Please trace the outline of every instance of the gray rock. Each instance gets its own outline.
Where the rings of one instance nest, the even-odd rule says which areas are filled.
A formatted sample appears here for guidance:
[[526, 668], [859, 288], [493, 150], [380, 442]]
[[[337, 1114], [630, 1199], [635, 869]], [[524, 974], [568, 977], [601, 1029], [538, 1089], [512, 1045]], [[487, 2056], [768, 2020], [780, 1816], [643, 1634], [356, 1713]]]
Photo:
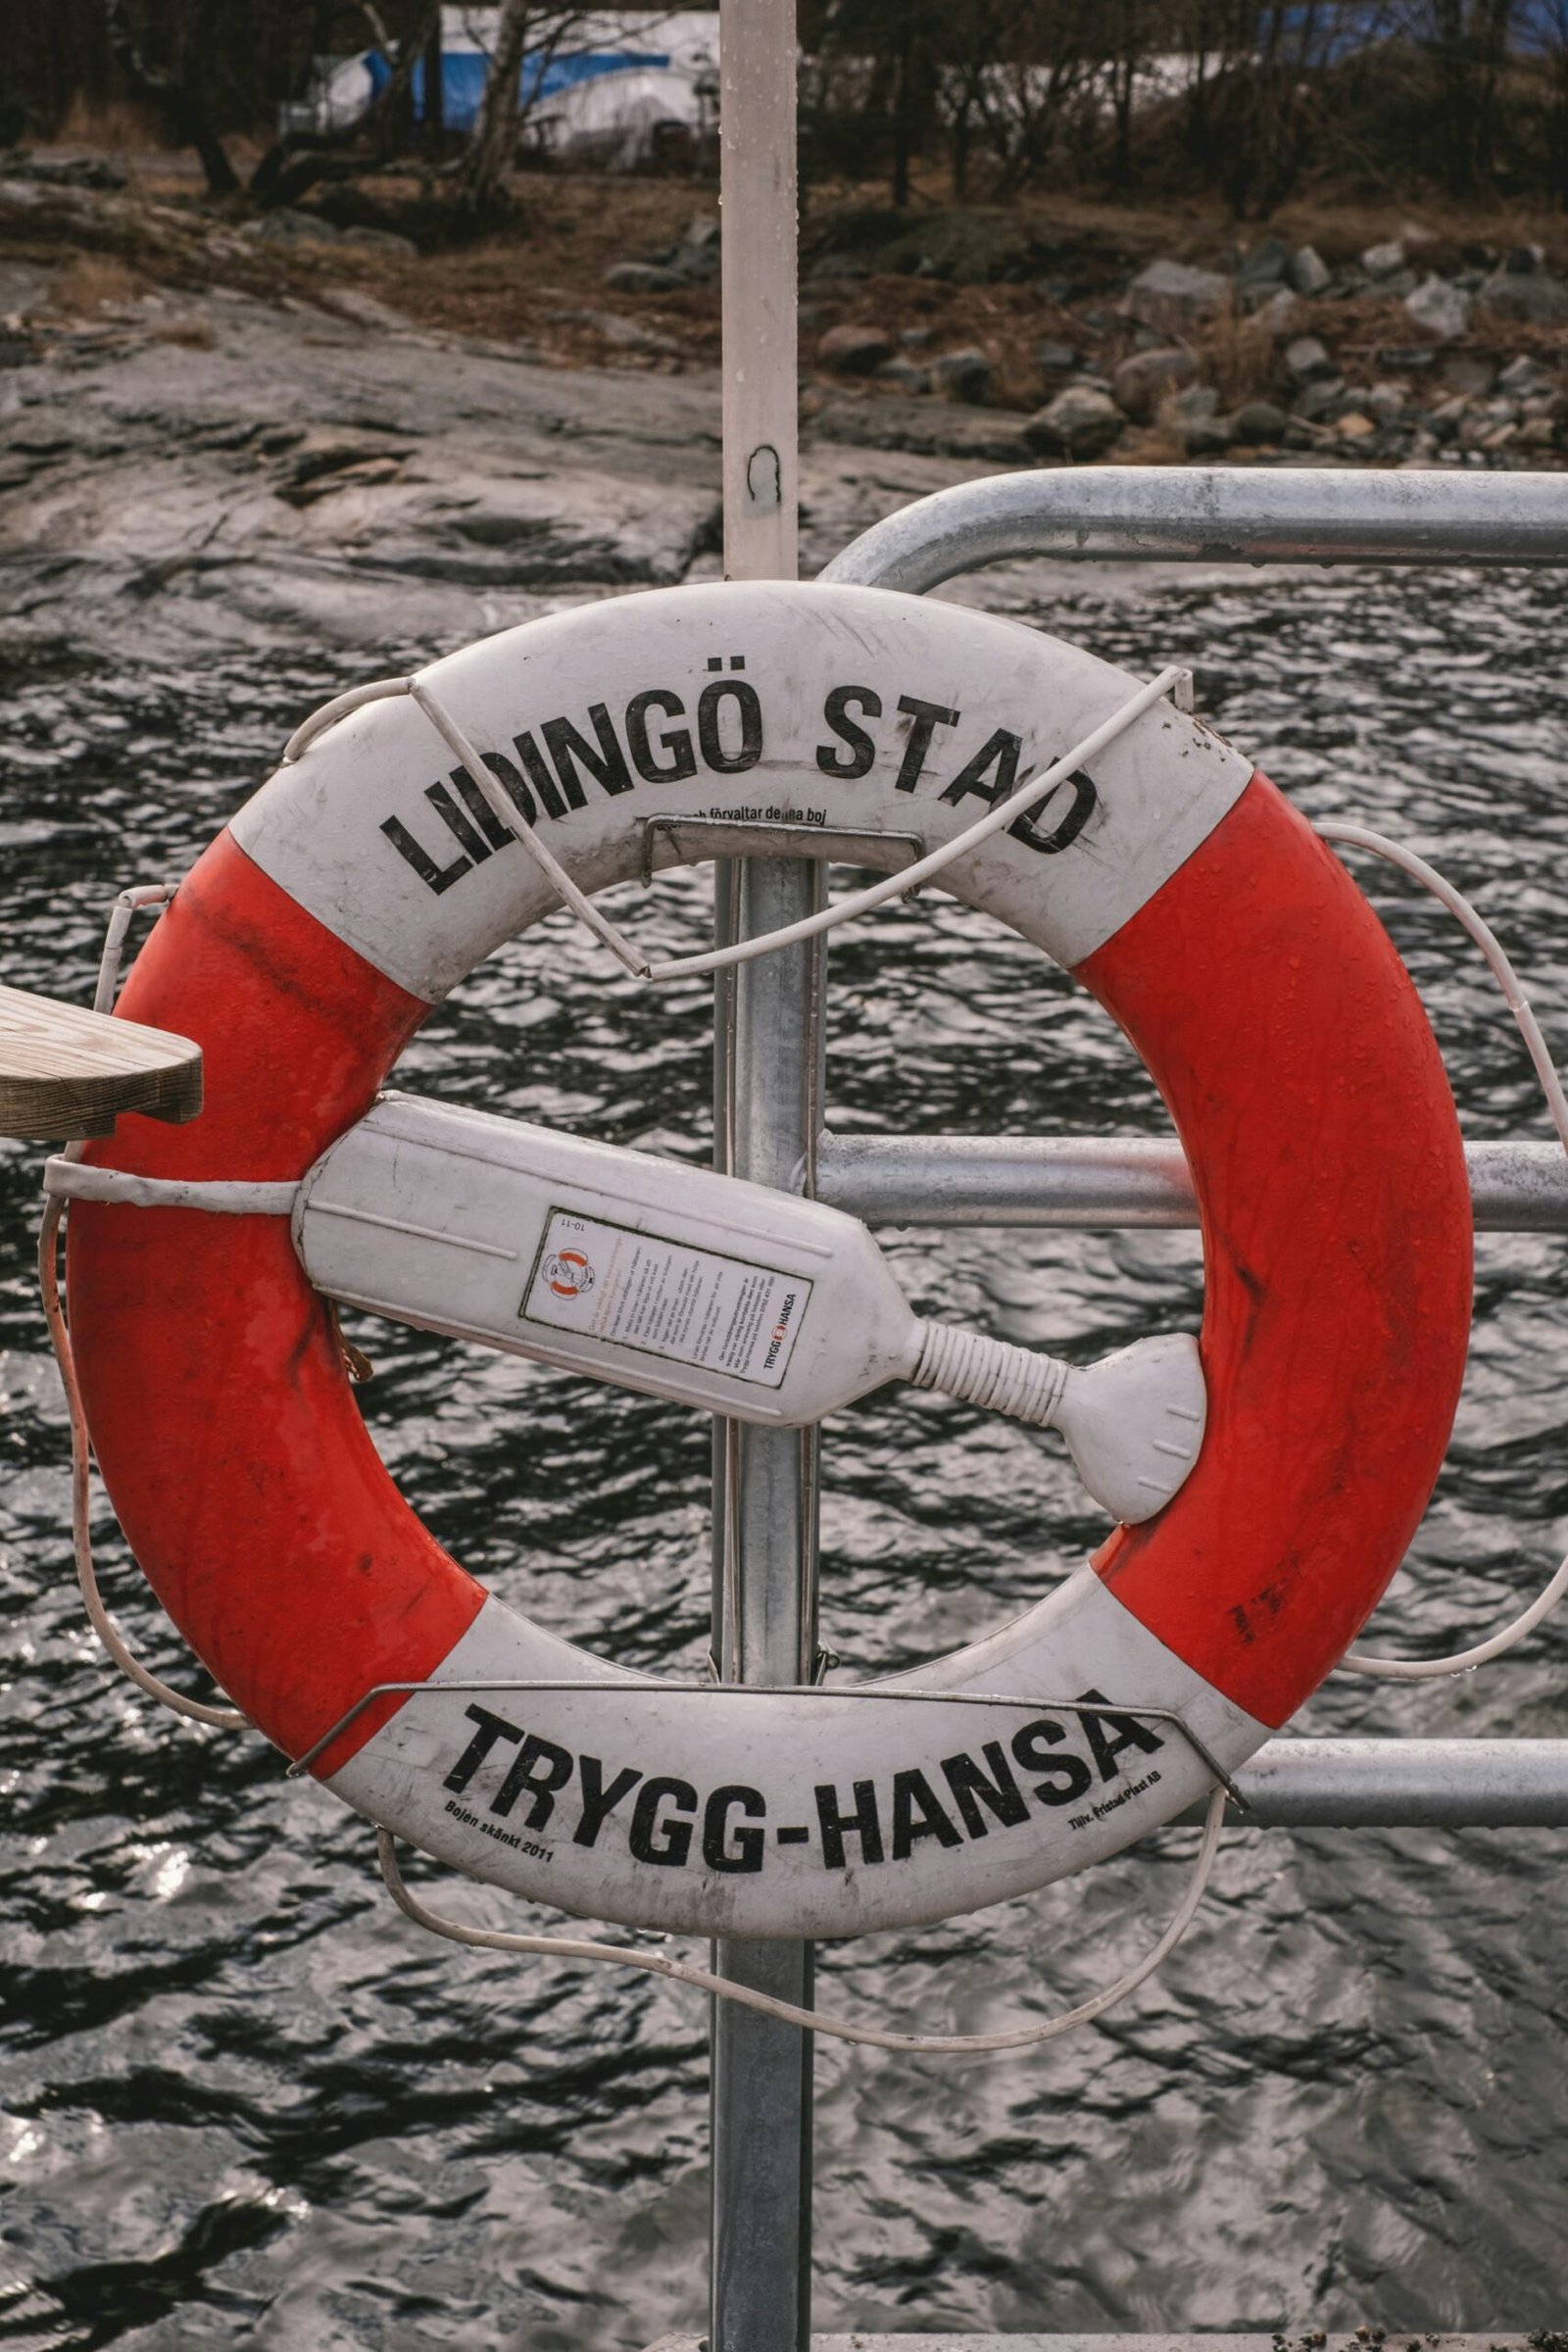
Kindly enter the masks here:
[[[903, 395], [889, 389], [873, 398], [829, 397], [809, 422], [809, 440], [813, 446], [825, 441], [855, 449], [908, 453], [928, 466], [936, 459], [957, 460], [969, 467], [1017, 467], [1026, 460], [1027, 448], [1021, 434], [1022, 418], [1006, 412]], [[871, 504], [865, 493], [884, 468], [860, 464], [855, 470], [864, 486], [856, 502], [859, 513], [872, 514], [886, 510]], [[820, 539], [822, 562], [845, 541], [825, 530]], [[941, 477], [945, 482], [955, 478], [950, 471]]]
[[323, 308], [358, 324], [376, 327], [385, 331], [408, 330], [415, 324], [407, 315], [359, 288], [331, 286], [320, 289], [318, 297]]
[[1130, 284], [1120, 306], [1124, 315], [1167, 332], [1179, 332], [1199, 320], [1229, 309], [1232, 295], [1231, 279], [1216, 272], [1170, 261], [1158, 261], [1147, 267]]
[[1074, 385], [1064, 388], [1022, 426], [1023, 438], [1028, 446], [1042, 455], [1064, 455], [1075, 460], [1093, 459], [1105, 453], [1119, 437], [1128, 420], [1109, 394], [1087, 385]]
[[934, 339], [935, 330], [928, 325], [916, 325], [901, 330], [900, 343], [906, 350], [924, 350], [929, 348]]
[[1290, 249], [1277, 237], [1272, 235], [1243, 257], [1237, 274], [1240, 286], [1249, 292], [1267, 293], [1286, 279], [1292, 259]]
[[1501, 316], [1540, 324], [1556, 324], [1568, 319], [1568, 283], [1544, 271], [1516, 273], [1497, 270], [1484, 282], [1477, 299], [1486, 308]]
[[1312, 246], [1304, 246], [1292, 255], [1287, 270], [1288, 283], [1296, 293], [1306, 298], [1313, 298], [1325, 292], [1331, 282], [1331, 271]]
[[1035, 364], [1046, 374], [1071, 374], [1080, 366], [1080, 355], [1074, 347], [1060, 340], [1048, 337], [1040, 340], [1034, 347]]
[[1468, 354], [1452, 354], [1443, 360], [1440, 371], [1440, 380], [1446, 392], [1468, 398], [1484, 395], [1490, 391], [1496, 377], [1496, 369], [1491, 361]]
[[1404, 307], [1411, 319], [1426, 332], [1443, 341], [1456, 340], [1468, 331], [1471, 313], [1471, 298], [1460, 289], [1434, 274], [1405, 298]]
[[678, 355], [679, 346], [672, 338], [618, 314], [590, 309], [555, 311], [549, 314], [552, 322], [578, 325], [589, 328], [612, 347], [652, 356], [673, 357]]
[[1316, 337], [1304, 336], [1293, 340], [1287, 347], [1284, 354], [1286, 368], [1293, 381], [1299, 385], [1327, 379], [1337, 374], [1336, 364], [1322, 342]]
[[612, 290], [635, 295], [651, 295], [684, 290], [691, 281], [681, 270], [660, 265], [635, 262], [622, 262], [612, 267], [605, 274], [605, 284]]
[[397, 232], [368, 225], [353, 225], [339, 232], [339, 242], [407, 259], [417, 258], [418, 249], [415, 241]]
[[1115, 368], [1112, 379], [1113, 396], [1128, 416], [1140, 423], [1149, 423], [1161, 402], [1168, 396], [1194, 383], [1200, 373], [1196, 356], [1186, 347], [1166, 347], [1134, 354]]
[[1304, 386], [1292, 405], [1292, 413], [1299, 420], [1309, 423], [1322, 422], [1338, 405], [1346, 392], [1343, 377], [1335, 375], [1327, 378], [1318, 378]]
[[1219, 396], [1212, 386], [1194, 385], [1165, 399], [1158, 414], [1158, 423], [1181, 444], [1185, 454], [1191, 457], [1214, 456], [1229, 447], [1233, 436], [1232, 419], [1219, 414]]
[[1554, 379], [1550, 372], [1536, 360], [1523, 355], [1509, 363], [1496, 377], [1497, 390], [1512, 398], [1525, 399], [1533, 395], [1554, 390]]
[[818, 339], [816, 357], [819, 364], [837, 374], [869, 375], [894, 355], [895, 346], [891, 337], [879, 327], [844, 324], [829, 329]]
[[266, 214], [260, 221], [249, 225], [242, 232], [266, 241], [282, 243], [318, 242], [337, 242], [340, 233], [334, 224], [319, 215], [285, 207]]
[[816, 281], [851, 280], [868, 278], [871, 273], [870, 265], [860, 256], [849, 251], [833, 250], [818, 257], [808, 272], [809, 279]]
[[1232, 420], [1232, 430], [1235, 440], [1251, 445], [1281, 442], [1285, 437], [1292, 421], [1286, 412], [1275, 403], [1264, 399], [1255, 399], [1243, 404], [1236, 412]]
[[1392, 277], [1404, 268], [1406, 259], [1405, 249], [1401, 240], [1394, 239], [1368, 247], [1360, 256], [1360, 267], [1373, 281]]
[[876, 380], [911, 397], [928, 395], [933, 388], [931, 373], [903, 355], [899, 354], [881, 364], [875, 371]]
[[124, 170], [103, 157], [42, 157], [22, 151], [5, 157], [6, 172], [20, 179], [35, 181], [50, 186], [107, 191], [118, 191], [128, 186], [128, 174]]
[[1186, 455], [1192, 458], [1219, 455], [1232, 445], [1233, 436], [1230, 418], [1220, 416], [1213, 418], [1193, 420], [1181, 427], [1180, 436]]
[[978, 405], [984, 402], [994, 375], [994, 366], [989, 356], [977, 347], [966, 347], [940, 355], [930, 365], [931, 387], [939, 397]]
[[1541, 245], [1532, 243], [1519, 246], [1510, 250], [1504, 260], [1504, 270], [1511, 274], [1532, 274], [1544, 269], [1545, 257], [1544, 250]]

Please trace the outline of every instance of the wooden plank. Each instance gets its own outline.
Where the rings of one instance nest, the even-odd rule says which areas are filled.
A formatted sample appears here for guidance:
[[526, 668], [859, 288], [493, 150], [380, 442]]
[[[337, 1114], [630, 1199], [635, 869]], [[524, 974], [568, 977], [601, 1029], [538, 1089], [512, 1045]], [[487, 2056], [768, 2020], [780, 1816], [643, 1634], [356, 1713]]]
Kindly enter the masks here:
[[17, 1139], [53, 1140], [113, 1133], [117, 1114], [129, 1110], [176, 1124], [195, 1118], [202, 1106], [202, 1050], [191, 1040], [23, 991], [0, 986], [0, 1135]]

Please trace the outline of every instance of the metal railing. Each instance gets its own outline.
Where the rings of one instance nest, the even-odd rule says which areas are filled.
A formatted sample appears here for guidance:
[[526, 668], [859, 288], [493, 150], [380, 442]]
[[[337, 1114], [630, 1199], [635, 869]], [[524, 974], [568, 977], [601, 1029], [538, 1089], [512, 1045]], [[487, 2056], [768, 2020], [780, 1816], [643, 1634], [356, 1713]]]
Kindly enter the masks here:
[[[1067, 468], [987, 478], [922, 500], [870, 529], [827, 566], [823, 579], [922, 593], [956, 574], [1016, 558], [1313, 564], [1568, 564], [1568, 476], [1423, 471], [1386, 473], [1168, 468]], [[1196, 1226], [1196, 1204], [1179, 1146], [1140, 1140], [873, 1137], [820, 1133], [817, 1069], [826, 958], [792, 954], [763, 988], [747, 982], [720, 993], [717, 1096], [729, 1165], [766, 1180], [806, 1159], [808, 1189], [874, 1223], [1107, 1228]], [[809, 2330], [809, 2040], [770, 2025], [755, 2046], [715, 2025], [714, 2251], [710, 2352], [805, 2352]], [[1259, 1827], [1568, 1826], [1568, 1740], [1287, 1739], [1268, 1742], [1237, 1780]], [[740, 1464], [730, 1439], [715, 1485], [715, 1623], [721, 1639], [744, 1641], [731, 1671], [757, 1673], [763, 1655], [808, 1654], [816, 1603], [815, 1451], [775, 1441], [766, 1463]], [[1508, 1142], [1468, 1148], [1477, 1226], [1485, 1230], [1568, 1232], [1568, 1164], [1554, 1145]], [[777, 871], [767, 886], [755, 860], [742, 869], [745, 889], [800, 911], [815, 870], [798, 861], [765, 861]], [[809, 1983], [808, 1953], [783, 1946], [792, 1983]], [[743, 930], [761, 928], [761, 905], [739, 910]]]

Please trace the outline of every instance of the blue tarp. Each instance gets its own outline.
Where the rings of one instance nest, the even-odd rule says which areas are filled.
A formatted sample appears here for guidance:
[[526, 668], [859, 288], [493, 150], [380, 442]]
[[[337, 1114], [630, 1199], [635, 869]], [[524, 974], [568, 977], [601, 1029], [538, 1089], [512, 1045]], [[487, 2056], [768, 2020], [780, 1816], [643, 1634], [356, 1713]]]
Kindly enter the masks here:
[[[627, 51], [598, 51], [559, 58], [537, 55], [525, 57], [519, 75], [519, 92], [524, 107], [556, 96], [564, 90], [594, 78], [634, 70], [667, 69], [672, 61], [667, 54]], [[491, 59], [479, 50], [444, 51], [442, 66], [442, 117], [447, 129], [468, 131], [475, 123]], [[377, 97], [391, 76], [387, 63], [379, 51], [371, 51], [365, 59]], [[416, 121], [423, 121], [423, 60], [415, 69], [412, 81]]]

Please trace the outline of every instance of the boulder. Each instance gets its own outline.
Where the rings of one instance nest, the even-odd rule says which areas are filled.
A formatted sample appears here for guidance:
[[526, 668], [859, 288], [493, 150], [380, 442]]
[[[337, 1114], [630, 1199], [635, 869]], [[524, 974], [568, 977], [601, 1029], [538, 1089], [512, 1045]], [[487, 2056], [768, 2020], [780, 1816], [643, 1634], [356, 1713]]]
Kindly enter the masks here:
[[1545, 251], [1541, 245], [1532, 243], [1513, 248], [1506, 255], [1503, 266], [1506, 272], [1512, 274], [1532, 274], [1544, 269]]
[[398, 232], [368, 225], [352, 225], [339, 233], [339, 243], [359, 247], [405, 259], [416, 259], [419, 251], [414, 240]]
[[1434, 274], [1403, 300], [1406, 313], [1424, 331], [1441, 341], [1452, 341], [1464, 335], [1470, 325], [1471, 298], [1459, 288]]
[[1165, 397], [1195, 383], [1200, 372], [1196, 356], [1186, 347], [1168, 347], [1140, 352], [1121, 362], [1112, 374], [1114, 399], [1130, 417], [1141, 423], [1149, 423]]
[[1165, 332], [1176, 333], [1229, 308], [1232, 295], [1231, 279], [1219, 273], [1171, 261], [1161, 261], [1149, 265], [1129, 285], [1121, 306], [1124, 315]]
[[1496, 368], [1491, 361], [1467, 354], [1453, 354], [1445, 358], [1441, 364], [1440, 380], [1446, 392], [1466, 398], [1481, 396], [1490, 392], [1496, 378]]
[[1360, 255], [1360, 266], [1374, 281], [1393, 277], [1404, 269], [1406, 258], [1404, 246], [1400, 240], [1396, 239], [1372, 245]]
[[897, 354], [877, 367], [876, 381], [884, 383], [894, 390], [912, 397], [928, 395], [933, 388], [931, 373], [902, 354]]
[[1477, 299], [1488, 309], [1502, 316], [1534, 323], [1556, 324], [1568, 319], [1568, 283], [1544, 271], [1513, 272], [1505, 270], [1494, 272], [1482, 285]]
[[1070, 374], [1080, 366], [1080, 355], [1075, 347], [1057, 339], [1047, 337], [1040, 340], [1033, 349], [1036, 366], [1046, 374]]
[[1242, 258], [1237, 273], [1238, 283], [1245, 293], [1265, 296], [1285, 281], [1292, 258], [1289, 248], [1277, 237], [1271, 235]]
[[816, 354], [819, 364], [838, 374], [869, 375], [894, 355], [895, 346], [891, 337], [879, 327], [845, 324], [828, 329], [818, 340]]
[[1264, 399], [1254, 399], [1244, 404], [1237, 410], [1232, 420], [1232, 432], [1235, 440], [1251, 445], [1281, 442], [1289, 429], [1291, 420], [1287, 413], [1274, 402]]
[[1108, 450], [1123, 431], [1127, 418], [1108, 393], [1087, 385], [1067, 386], [1023, 425], [1023, 439], [1032, 450], [1044, 455], [1064, 455], [1075, 460], [1094, 459]]
[[930, 387], [939, 397], [978, 405], [983, 404], [993, 379], [994, 366], [989, 356], [977, 347], [965, 347], [937, 356], [930, 365]]
[[1314, 248], [1308, 245], [1299, 249], [1291, 257], [1286, 273], [1289, 284], [1297, 294], [1309, 299], [1323, 294], [1331, 282], [1332, 273]]
[[1509, 363], [1496, 377], [1497, 390], [1510, 398], [1524, 399], [1536, 394], [1550, 392], [1555, 389], [1554, 379], [1549, 370], [1534, 358], [1522, 355]]
[[604, 283], [612, 290], [633, 295], [653, 295], [684, 290], [691, 281], [683, 272], [665, 266], [629, 261], [616, 264], [606, 272]]
[[1317, 337], [1303, 336], [1294, 340], [1287, 346], [1284, 356], [1286, 368], [1294, 383], [1300, 385], [1327, 379], [1337, 374], [1336, 364], [1322, 342]]
[[259, 222], [249, 224], [242, 232], [270, 242], [292, 243], [312, 241], [336, 242], [341, 234], [333, 223], [318, 214], [283, 207], [266, 214]]
[[1309, 424], [1323, 421], [1345, 395], [1344, 379], [1337, 374], [1327, 378], [1317, 378], [1305, 385], [1292, 404], [1292, 413], [1298, 419]]
[[1232, 422], [1219, 415], [1218, 394], [1212, 386], [1193, 385], [1169, 397], [1160, 408], [1158, 422], [1181, 443], [1188, 457], [1219, 454], [1231, 444]]

